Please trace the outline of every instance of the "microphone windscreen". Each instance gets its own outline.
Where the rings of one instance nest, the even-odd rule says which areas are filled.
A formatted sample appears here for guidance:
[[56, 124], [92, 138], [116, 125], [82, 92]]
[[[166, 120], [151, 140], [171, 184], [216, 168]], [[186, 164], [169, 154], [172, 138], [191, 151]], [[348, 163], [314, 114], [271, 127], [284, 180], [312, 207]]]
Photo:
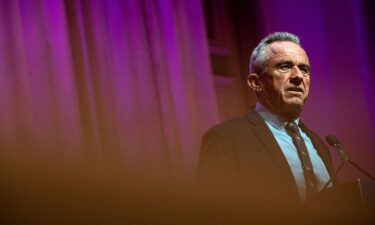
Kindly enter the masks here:
[[340, 144], [337, 138], [333, 135], [328, 135], [327, 137], [326, 135], [326, 140], [331, 146], [338, 145]]

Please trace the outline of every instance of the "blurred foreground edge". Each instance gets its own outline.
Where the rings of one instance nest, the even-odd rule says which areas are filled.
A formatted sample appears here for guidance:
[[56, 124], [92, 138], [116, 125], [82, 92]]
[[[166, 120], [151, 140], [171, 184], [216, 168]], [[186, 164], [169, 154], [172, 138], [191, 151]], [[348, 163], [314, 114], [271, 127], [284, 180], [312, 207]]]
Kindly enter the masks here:
[[222, 188], [204, 185], [192, 181], [171, 179], [167, 176], [155, 173], [130, 171], [122, 166], [107, 165], [103, 166], [85, 166], [81, 163], [69, 164], [64, 160], [61, 164], [56, 161], [38, 161], [30, 163], [17, 159], [16, 161], [2, 160], [0, 174], [0, 224], [39, 224], [109, 224], [154, 225], [169, 224], [173, 225], [250, 224], [374, 224], [375, 210], [375, 186], [373, 182], [359, 180], [355, 182], [339, 185], [318, 194], [314, 200], [306, 204], [296, 204], [271, 196], [261, 195], [262, 189], [254, 192], [250, 189]]
[[375, 182], [370, 180], [365, 180], [357, 179], [359, 180], [334, 186], [317, 194], [317, 196], [305, 206], [305, 213], [309, 212], [312, 224], [366, 224], [375, 224]]

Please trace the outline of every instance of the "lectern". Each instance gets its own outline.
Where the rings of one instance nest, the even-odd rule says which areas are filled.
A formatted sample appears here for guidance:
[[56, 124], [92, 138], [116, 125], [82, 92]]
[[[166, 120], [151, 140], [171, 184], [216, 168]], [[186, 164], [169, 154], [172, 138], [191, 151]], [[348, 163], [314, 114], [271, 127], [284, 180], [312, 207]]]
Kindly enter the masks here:
[[358, 179], [357, 181], [338, 185], [327, 189], [317, 194], [306, 206], [306, 214], [311, 219], [309, 219], [312, 224], [367, 224], [375, 225], [375, 182], [371, 180], [364, 180]]

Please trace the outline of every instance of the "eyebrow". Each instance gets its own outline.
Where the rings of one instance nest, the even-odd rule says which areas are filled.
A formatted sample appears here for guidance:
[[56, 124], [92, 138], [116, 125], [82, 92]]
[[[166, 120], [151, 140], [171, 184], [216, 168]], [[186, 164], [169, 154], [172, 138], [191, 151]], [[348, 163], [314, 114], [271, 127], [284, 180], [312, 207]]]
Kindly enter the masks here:
[[286, 64], [292, 65], [294, 63], [292, 61], [288, 60], [282, 60], [278, 62], [275, 64], [276, 67], [281, 65]]
[[[293, 65], [294, 63], [290, 60], [282, 60], [275, 64], [276, 67], [281, 65], [284, 64]], [[300, 67], [301, 66], [310, 68], [310, 65], [309, 64], [301, 63], [296, 66]]]

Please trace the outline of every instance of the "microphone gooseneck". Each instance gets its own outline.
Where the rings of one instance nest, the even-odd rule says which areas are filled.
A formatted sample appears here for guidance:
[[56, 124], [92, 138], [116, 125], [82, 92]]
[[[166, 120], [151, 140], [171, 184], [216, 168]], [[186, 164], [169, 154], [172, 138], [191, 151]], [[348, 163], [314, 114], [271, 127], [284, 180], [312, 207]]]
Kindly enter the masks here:
[[341, 159], [341, 163], [338, 168], [330, 179], [324, 186], [322, 189], [323, 190], [327, 188], [328, 186], [336, 177], [339, 172], [343, 167], [346, 161], [347, 162], [348, 162], [364, 174], [371, 179], [375, 181], [375, 177], [370, 174], [358, 165], [351, 160], [349, 158], [342, 149], [342, 147], [340, 141], [333, 135], [327, 135], [326, 138], [327, 143], [336, 149]]

